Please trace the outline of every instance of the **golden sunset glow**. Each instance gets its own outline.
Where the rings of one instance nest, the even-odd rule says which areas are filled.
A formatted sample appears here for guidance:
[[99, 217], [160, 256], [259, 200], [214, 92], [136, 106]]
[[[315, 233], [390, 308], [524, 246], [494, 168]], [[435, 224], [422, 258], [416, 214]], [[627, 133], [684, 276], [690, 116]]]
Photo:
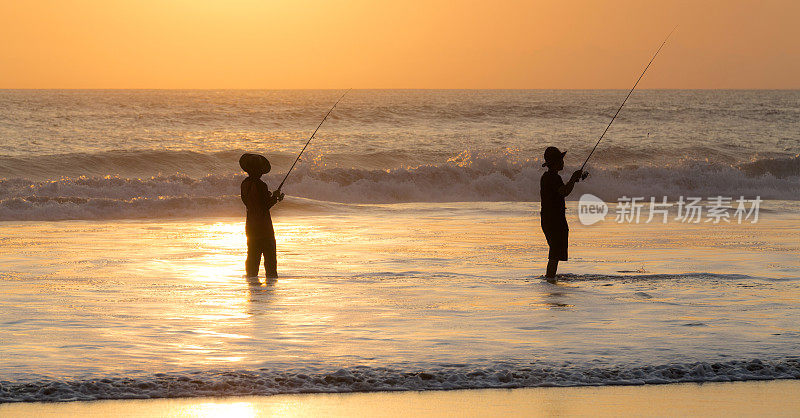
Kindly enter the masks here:
[[800, 2], [729, 0], [691, 1], [451, 1], [435, 0], [390, 2], [361, 0], [335, 1], [178, 0], [160, 1], [78, 0], [69, 2], [35, 0], [0, 2], [0, 88], [536, 88], [627, 88], [672, 26], [680, 25], [663, 56], [642, 83], [641, 88], [797, 88], [800, 69], [800, 30], [795, 22], [800, 14]]

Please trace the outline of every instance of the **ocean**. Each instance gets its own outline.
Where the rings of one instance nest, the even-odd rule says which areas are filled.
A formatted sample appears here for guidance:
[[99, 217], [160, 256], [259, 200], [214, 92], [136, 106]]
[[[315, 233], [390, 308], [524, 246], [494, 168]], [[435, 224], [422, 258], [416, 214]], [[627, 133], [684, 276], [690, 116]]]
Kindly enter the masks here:
[[[567, 151], [565, 178], [582, 163], [627, 92], [615, 90], [355, 90], [349, 93], [322, 127], [284, 186], [287, 198], [273, 209], [278, 249], [278, 280], [253, 284], [243, 278], [246, 247], [238, 159], [244, 151], [267, 155], [274, 169], [263, 178], [274, 189], [340, 91], [0, 90], [0, 402], [151, 398], [295, 393], [641, 384], [800, 378], [800, 91], [642, 90], [633, 94], [587, 166], [590, 176], [569, 196], [570, 259], [558, 267], [563, 276], [555, 285], [542, 280], [548, 249], [539, 225], [539, 186], [543, 150], [551, 144]], [[608, 216], [591, 225], [580, 216], [586, 194], [607, 204]], [[696, 197], [704, 210], [695, 222], [681, 218], [682, 202]], [[644, 203], [641, 220], [625, 216], [624, 204], [634, 197]], [[662, 218], [649, 219], [651, 200], [672, 203]], [[756, 211], [759, 217], [736, 217], [737, 199]], [[722, 200], [731, 204], [725, 218], [710, 216]]]

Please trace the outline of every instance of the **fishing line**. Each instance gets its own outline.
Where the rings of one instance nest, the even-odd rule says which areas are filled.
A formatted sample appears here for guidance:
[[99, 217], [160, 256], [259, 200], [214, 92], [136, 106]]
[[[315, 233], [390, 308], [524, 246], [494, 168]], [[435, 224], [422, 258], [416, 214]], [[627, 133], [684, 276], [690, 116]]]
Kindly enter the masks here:
[[311, 141], [315, 136], [317, 132], [328, 117], [338, 104], [344, 97], [352, 88], [344, 92], [342, 95], [334, 104], [326, 114], [321, 121], [301, 150], [297, 157], [281, 182], [276, 191], [279, 192], [287, 179], [289, 175], [299, 160], [301, 156]]
[[[663, 41], [633, 86], [612, 118], [602, 134], [579, 170], [582, 171], [587, 163], [613, 122], [620, 112], [628, 99], [655, 59], [658, 54], [677, 27], [677, 24]], [[586, 177], [584, 174], [582, 178]]]

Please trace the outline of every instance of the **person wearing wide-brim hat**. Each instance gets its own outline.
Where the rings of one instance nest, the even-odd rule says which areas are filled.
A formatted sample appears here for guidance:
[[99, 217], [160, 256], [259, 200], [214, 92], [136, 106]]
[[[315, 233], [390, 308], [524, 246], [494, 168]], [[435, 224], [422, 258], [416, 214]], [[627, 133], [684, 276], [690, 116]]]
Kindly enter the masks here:
[[246, 153], [241, 156], [239, 160], [240, 167], [249, 175], [241, 182], [241, 198], [247, 209], [247, 213], [245, 230], [247, 237], [247, 258], [245, 264], [247, 277], [257, 277], [261, 259], [263, 255], [267, 278], [277, 278], [277, 270], [276, 241], [269, 209], [279, 201], [283, 200], [284, 194], [279, 191], [270, 192], [268, 186], [260, 177], [271, 170], [271, 166], [266, 157], [256, 154]]
[[540, 182], [541, 218], [541, 226], [549, 247], [548, 261], [546, 273], [546, 278], [550, 281], [555, 280], [559, 260], [568, 260], [567, 246], [569, 230], [565, 214], [565, 197], [570, 194], [576, 182], [580, 181], [583, 171], [577, 170], [573, 173], [569, 181], [565, 184], [558, 172], [564, 169], [564, 157], [566, 151], [562, 152], [556, 147], [550, 146], [545, 150], [543, 167], [549, 168], [542, 176]]

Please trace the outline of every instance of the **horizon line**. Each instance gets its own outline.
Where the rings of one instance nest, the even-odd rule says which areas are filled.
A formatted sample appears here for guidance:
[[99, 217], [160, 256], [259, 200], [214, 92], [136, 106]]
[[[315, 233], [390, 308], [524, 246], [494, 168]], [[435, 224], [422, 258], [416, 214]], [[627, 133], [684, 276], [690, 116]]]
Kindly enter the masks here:
[[[212, 87], [206, 88], [191, 88], [187, 87], [165, 88], [131, 87], [24, 87], [20, 88], [10, 87], [0, 87], [0, 91], [22, 90], [33, 91], [60, 90], [85, 90], [106, 91], [115, 90], [120, 91], [124, 90], [129, 91], [133, 90], [148, 91], [158, 90], [163, 91], [267, 91], [320, 91], [324, 90], [337, 91], [349, 89], [344, 87], [340, 88], [216, 88]], [[440, 91], [456, 91], [460, 90], [491, 91], [561, 90], [566, 91], [593, 90], [629, 90], [629, 88], [379, 88], [369, 87], [367, 88], [352, 88], [352, 90], [365, 91], [373, 90], [406, 91], [417, 90]], [[737, 88], [640, 88], [635, 91], [673, 91], [692, 90], [715, 91], [793, 91], [800, 90], [800, 87], [772, 88]]]

